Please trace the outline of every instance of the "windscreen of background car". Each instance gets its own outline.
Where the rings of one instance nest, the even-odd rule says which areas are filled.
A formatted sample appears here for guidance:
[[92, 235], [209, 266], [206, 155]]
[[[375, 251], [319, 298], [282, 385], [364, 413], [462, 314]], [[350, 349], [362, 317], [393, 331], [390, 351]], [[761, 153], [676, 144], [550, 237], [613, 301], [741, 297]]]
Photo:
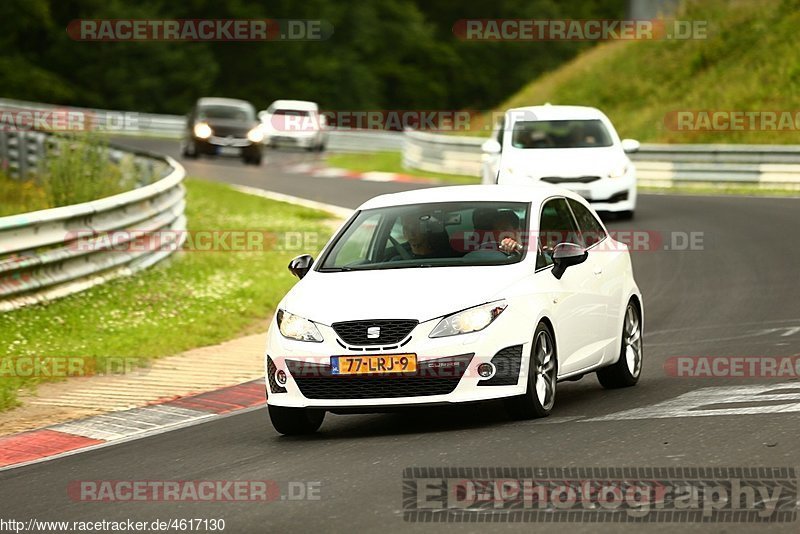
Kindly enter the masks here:
[[320, 119], [317, 118], [317, 114], [307, 110], [285, 109], [277, 109], [272, 113], [270, 121], [274, 129], [281, 132], [299, 132], [316, 131], [320, 129]]
[[213, 105], [200, 107], [197, 114], [200, 119], [219, 119], [245, 121], [255, 121], [255, 113], [253, 109], [239, 106], [231, 106]]
[[516, 148], [529, 149], [579, 148], [607, 147], [612, 145], [612, 139], [604, 124], [599, 120], [554, 120], [552, 121], [519, 121], [514, 124], [512, 136], [512, 146]]
[[[451, 202], [379, 208], [359, 212], [355, 218], [335, 239], [333, 244], [320, 263], [319, 271], [326, 272], [349, 270], [366, 270], [423, 267], [502, 265], [516, 263], [522, 260], [526, 253], [529, 204], [517, 202]], [[523, 244], [522, 251], [510, 254], [500, 251], [498, 245], [506, 236]]]

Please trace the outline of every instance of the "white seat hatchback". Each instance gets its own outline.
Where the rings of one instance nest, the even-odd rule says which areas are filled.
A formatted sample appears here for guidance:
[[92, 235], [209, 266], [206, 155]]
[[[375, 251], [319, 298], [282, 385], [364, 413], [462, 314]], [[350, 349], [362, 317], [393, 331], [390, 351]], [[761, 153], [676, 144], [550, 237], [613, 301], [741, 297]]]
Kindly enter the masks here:
[[317, 260], [305, 254], [294, 259], [288, 268], [301, 279], [281, 301], [269, 328], [265, 359], [269, 414], [276, 429], [285, 435], [317, 431], [327, 411], [339, 413], [383, 411], [389, 408], [503, 399], [510, 416], [520, 419], [547, 416], [554, 407], [557, 383], [595, 372], [604, 387], [634, 386], [642, 369], [643, 299], [634, 279], [627, 246], [614, 240], [585, 200], [570, 191], [544, 184], [537, 186], [463, 186], [422, 189], [376, 197], [361, 206], [326, 245]]

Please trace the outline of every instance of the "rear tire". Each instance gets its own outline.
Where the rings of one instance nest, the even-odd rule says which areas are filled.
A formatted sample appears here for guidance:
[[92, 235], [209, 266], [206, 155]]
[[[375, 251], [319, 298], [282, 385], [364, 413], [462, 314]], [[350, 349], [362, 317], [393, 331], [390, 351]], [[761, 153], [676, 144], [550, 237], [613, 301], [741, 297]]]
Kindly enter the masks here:
[[512, 419], [523, 420], [545, 417], [549, 415], [554, 405], [556, 389], [558, 368], [556, 350], [553, 334], [545, 323], [539, 323], [534, 334], [529, 365], [527, 385], [527, 390], [525, 394], [509, 398], [504, 401], [507, 412]]
[[618, 361], [610, 366], [598, 370], [596, 374], [601, 385], [607, 389], [613, 389], [633, 386], [637, 383], [641, 375], [643, 358], [642, 327], [641, 314], [636, 303], [632, 299], [627, 306], [623, 323], [620, 355]]
[[311, 434], [317, 431], [320, 427], [324, 419], [326, 411], [308, 408], [297, 408], [268, 405], [268, 409], [271, 422], [276, 431], [284, 435], [300, 435]]
[[617, 219], [619, 220], [628, 221], [634, 219], [634, 211], [630, 210], [626, 210], [626, 211], [617, 212]]

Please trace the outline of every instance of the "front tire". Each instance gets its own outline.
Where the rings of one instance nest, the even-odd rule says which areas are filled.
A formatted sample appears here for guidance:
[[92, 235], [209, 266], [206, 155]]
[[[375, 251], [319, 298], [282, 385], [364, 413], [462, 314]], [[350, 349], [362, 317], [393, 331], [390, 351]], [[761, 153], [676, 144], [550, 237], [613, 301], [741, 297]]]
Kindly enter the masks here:
[[193, 141], [189, 141], [183, 146], [182, 151], [182, 157], [186, 159], [197, 159], [199, 154], [198, 155], [198, 150], [196, 145]]
[[556, 348], [552, 332], [545, 323], [539, 323], [534, 334], [528, 373], [527, 390], [523, 395], [506, 399], [505, 404], [509, 416], [517, 420], [524, 420], [545, 417], [549, 415], [554, 405], [557, 380], [557, 361]]
[[317, 431], [320, 427], [324, 419], [326, 411], [308, 408], [297, 408], [268, 405], [268, 409], [271, 422], [276, 431], [284, 435], [300, 435], [311, 434]]
[[631, 300], [627, 306], [623, 322], [621, 346], [619, 359], [616, 363], [598, 370], [596, 374], [601, 385], [607, 389], [613, 389], [634, 386], [638, 381], [641, 374], [643, 356], [641, 312], [635, 302]]

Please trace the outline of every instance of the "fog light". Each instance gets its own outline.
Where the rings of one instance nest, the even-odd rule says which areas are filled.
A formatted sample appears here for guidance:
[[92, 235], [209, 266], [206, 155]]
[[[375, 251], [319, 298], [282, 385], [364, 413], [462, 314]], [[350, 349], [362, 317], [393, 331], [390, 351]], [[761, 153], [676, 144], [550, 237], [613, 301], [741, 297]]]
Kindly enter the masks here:
[[282, 370], [278, 370], [275, 375], [275, 378], [278, 384], [282, 386], [286, 385], [287, 379], [286, 373]]
[[477, 367], [477, 371], [480, 377], [485, 379], [492, 377], [495, 373], [495, 366], [491, 363], [482, 363]]

